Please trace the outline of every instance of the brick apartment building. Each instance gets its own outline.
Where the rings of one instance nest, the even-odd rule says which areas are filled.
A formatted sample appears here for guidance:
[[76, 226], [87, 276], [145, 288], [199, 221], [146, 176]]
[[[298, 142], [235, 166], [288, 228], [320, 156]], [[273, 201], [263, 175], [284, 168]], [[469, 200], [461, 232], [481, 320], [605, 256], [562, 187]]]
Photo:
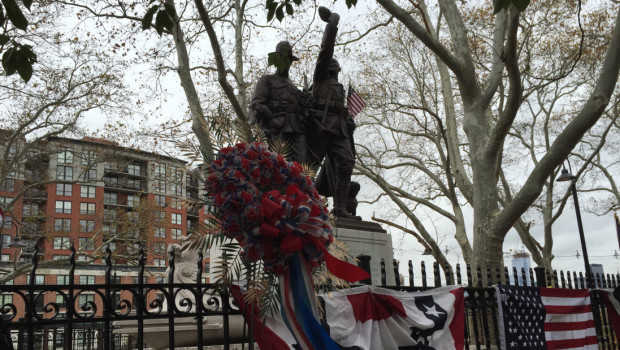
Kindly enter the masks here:
[[[125, 148], [108, 141], [90, 138], [76, 139], [52, 137], [36, 145], [22, 144], [29, 147], [28, 154], [0, 183], [0, 203], [5, 213], [5, 220], [1, 230], [0, 277], [32, 258], [34, 246], [38, 246], [40, 266], [36, 276], [36, 284], [69, 285], [68, 264], [71, 243], [78, 251], [78, 261], [89, 262], [76, 267], [74, 284], [104, 284], [104, 265], [101, 257], [101, 247], [109, 243], [113, 251], [114, 279], [123, 284], [136, 284], [138, 248], [142, 245], [147, 253], [146, 283], [163, 282], [167, 262], [166, 253], [168, 246], [198, 227], [207, 218], [206, 207], [200, 201], [204, 186], [183, 161], [164, 155]], [[44, 297], [37, 300], [39, 311], [49, 302], [56, 302], [62, 307], [63, 297], [47, 292]], [[0, 305], [15, 304], [20, 314], [23, 304], [14, 295], [0, 295]], [[78, 306], [90, 301], [100, 305], [95, 293], [84, 293], [78, 296]], [[26, 275], [22, 275], [7, 283], [26, 284]], [[210, 258], [206, 254], [204, 278], [208, 281]], [[17, 237], [25, 244], [22, 248], [10, 247]], [[117, 298], [131, 298], [131, 292], [122, 292]]]

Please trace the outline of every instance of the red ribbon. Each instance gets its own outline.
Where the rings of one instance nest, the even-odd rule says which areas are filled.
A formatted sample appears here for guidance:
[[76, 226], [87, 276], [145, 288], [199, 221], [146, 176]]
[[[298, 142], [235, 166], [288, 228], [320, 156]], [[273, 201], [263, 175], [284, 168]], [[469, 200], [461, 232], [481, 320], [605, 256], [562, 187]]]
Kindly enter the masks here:
[[334, 276], [351, 283], [370, 278], [370, 275], [366, 271], [359, 267], [345, 261], [340, 260], [330, 254], [325, 246], [319, 242], [317, 238], [309, 236], [309, 238], [316, 247], [324, 253], [324, 258], [327, 268]]

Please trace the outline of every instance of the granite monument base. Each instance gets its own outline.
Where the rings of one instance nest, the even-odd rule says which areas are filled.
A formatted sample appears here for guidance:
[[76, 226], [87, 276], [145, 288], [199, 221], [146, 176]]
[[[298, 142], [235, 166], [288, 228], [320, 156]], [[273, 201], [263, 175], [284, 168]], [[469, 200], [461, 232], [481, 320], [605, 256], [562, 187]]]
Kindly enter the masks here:
[[381, 286], [381, 259], [384, 259], [385, 263], [387, 285], [395, 285], [395, 276], [393, 268], [393, 256], [392, 238], [378, 223], [350, 219], [336, 218], [334, 226], [334, 235], [336, 239], [344, 243], [348, 247], [350, 255], [357, 257], [361, 255], [370, 256], [370, 264], [371, 284]]

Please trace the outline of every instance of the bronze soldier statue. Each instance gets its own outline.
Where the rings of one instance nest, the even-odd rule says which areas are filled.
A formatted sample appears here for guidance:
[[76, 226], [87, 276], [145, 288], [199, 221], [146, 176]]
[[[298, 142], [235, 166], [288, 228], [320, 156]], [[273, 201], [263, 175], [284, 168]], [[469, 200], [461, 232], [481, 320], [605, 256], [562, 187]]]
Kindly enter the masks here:
[[319, 7], [319, 14], [322, 20], [327, 22], [324, 33], [314, 73], [312, 90], [313, 98], [312, 118], [309, 133], [311, 159], [316, 162], [323, 161], [321, 170], [317, 178], [316, 185], [320, 194], [334, 197], [334, 208], [332, 213], [339, 218], [361, 219], [351, 214], [347, 209], [351, 180], [351, 176], [355, 161], [355, 152], [352, 140], [352, 135], [355, 125], [345, 106], [345, 91], [343, 85], [337, 80], [340, 69], [338, 62], [333, 58], [335, 42], [338, 29], [339, 15], [323, 7]]
[[[301, 92], [291, 81], [288, 76], [290, 65], [282, 70], [276, 69], [276, 73], [262, 76], [258, 81], [251, 99], [249, 119], [250, 123], [258, 123], [270, 142], [280, 138], [291, 143], [292, 148], [292, 159], [303, 164], [308, 162], [307, 151], [306, 130], [303, 105], [305, 99]], [[276, 53], [281, 54], [287, 53], [291, 64], [299, 59], [292, 54], [292, 47], [288, 41], [282, 41], [276, 45]]]

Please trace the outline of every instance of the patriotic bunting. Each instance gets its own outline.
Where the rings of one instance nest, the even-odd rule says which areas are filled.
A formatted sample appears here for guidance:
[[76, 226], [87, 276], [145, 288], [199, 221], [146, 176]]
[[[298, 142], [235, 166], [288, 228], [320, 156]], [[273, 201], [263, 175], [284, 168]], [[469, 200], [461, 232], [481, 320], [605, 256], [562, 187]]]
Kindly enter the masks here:
[[[465, 313], [464, 304], [464, 289], [460, 287], [444, 287], [422, 292], [404, 292], [369, 286], [363, 286], [319, 296], [324, 312], [321, 320], [323, 336], [330, 336], [336, 344], [336, 349], [353, 350], [448, 350], [464, 348]], [[257, 323], [261, 334], [255, 338], [261, 349], [305, 349], [304, 345], [296, 341], [288, 328], [283, 326], [285, 313], [284, 309], [281, 314], [267, 316], [264, 323]], [[321, 344], [317, 349], [332, 349], [334, 344]], [[243, 302], [240, 294], [237, 298], [237, 303]]]

